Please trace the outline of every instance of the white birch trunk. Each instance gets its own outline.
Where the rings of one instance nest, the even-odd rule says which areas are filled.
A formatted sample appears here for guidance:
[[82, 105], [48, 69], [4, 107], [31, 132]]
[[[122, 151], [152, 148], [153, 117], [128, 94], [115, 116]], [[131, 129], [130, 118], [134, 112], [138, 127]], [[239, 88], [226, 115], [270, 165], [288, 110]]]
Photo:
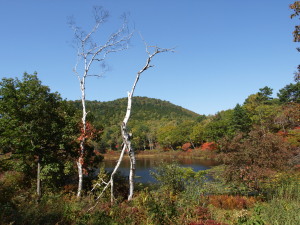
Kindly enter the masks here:
[[[136, 161], [135, 157], [134, 150], [131, 145], [131, 141], [130, 139], [131, 137], [127, 130], [127, 124], [129, 120], [131, 114], [132, 98], [137, 84], [139, 80], [141, 74], [146, 70], [151, 67], [150, 63], [153, 57], [157, 54], [163, 52], [172, 51], [168, 49], [161, 49], [157, 47], [154, 47], [155, 51], [151, 55], [148, 51], [147, 47], [148, 58], [146, 62], [146, 65], [138, 72], [132, 88], [130, 93], [129, 91], [128, 96], [128, 100], [126, 114], [122, 123], [121, 127], [121, 131], [123, 139], [123, 148], [121, 152], [120, 156], [114, 169], [111, 175], [110, 179], [107, 183], [103, 181], [101, 182], [105, 184], [105, 185], [100, 194], [97, 198], [96, 201], [97, 201], [95, 205], [88, 210], [89, 211], [93, 210], [95, 208], [99, 201], [98, 202], [99, 199], [110, 185], [111, 189], [111, 202], [115, 201], [114, 200], [114, 196], [113, 189], [114, 185], [113, 180], [114, 176], [118, 169], [121, 163], [126, 149], [128, 150], [128, 153], [130, 160], [129, 189], [129, 191], [128, 200], [132, 200], [134, 191], [134, 187], [135, 167]], [[101, 184], [97, 184], [94, 186], [101, 186]]]
[[131, 145], [130, 136], [127, 130], [127, 124], [130, 117], [131, 112], [132, 96], [131, 94], [133, 93], [134, 89], [133, 90], [131, 93], [128, 93], [128, 102], [127, 111], [121, 127], [121, 130], [123, 139], [124, 147], [127, 148], [129, 157], [130, 159], [130, 164], [129, 183], [129, 193], [128, 200], [131, 200], [133, 196], [134, 188], [135, 167], [136, 162], [135, 157], [134, 150]]
[[[82, 96], [82, 127], [80, 143], [80, 150], [78, 159], [77, 163], [79, 180], [78, 185], [77, 197], [80, 197], [82, 189], [83, 179], [83, 166], [85, 154], [86, 134], [86, 117], [87, 115], [85, 101], [85, 80], [88, 76], [92, 76], [101, 77], [101, 73], [99, 74], [90, 74], [90, 70], [92, 65], [95, 61], [103, 64], [108, 54], [113, 53], [124, 50], [128, 48], [128, 42], [133, 34], [128, 32], [127, 21], [124, 15], [124, 22], [119, 30], [111, 34], [107, 40], [102, 46], [92, 40], [92, 38], [96, 33], [101, 24], [105, 23], [106, 19], [108, 16], [108, 12], [104, 10], [100, 7], [94, 7], [94, 12], [95, 24], [89, 33], [85, 33], [80, 27], [76, 26], [75, 22], [71, 19], [69, 22], [70, 28], [74, 31], [74, 35], [77, 46], [77, 62], [73, 70], [77, 76], [80, 83], [80, 87]], [[83, 65], [83, 73], [84, 74], [80, 75], [77, 69], [79, 64]]]
[[84, 75], [82, 79], [79, 78], [80, 83], [80, 87], [82, 96], [81, 98], [82, 102], [82, 126], [80, 144], [80, 150], [79, 157], [77, 162], [78, 174], [78, 183], [77, 198], [80, 198], [82, 190], [83, 180], [83, 168], [82, 168], [84, 161], [85, 145], [86, 127], [86, 118], [87, 112], [86, 114], [85, 95], [85, 77]]
[[126, 114], [123, 121], [121, 128], [121, 131], [123, 139], [124, 146], [127, 148], [129, 157], [130, 159], [130, 164], [129, 183], [129, 191], [128, 200], [132, 200], [133, 196], [134, 188], [135, 166], [136, 162], [135, 157], [134, 150], [131, 145], [131, 141], [130, 138], [131, 138], [127, 130], [127, 124], [129, 120], [131, 114], [132, 98], [136, 85], [139, 79], [141, 73], [138, 73], [138, 74], [135, 81], [131, 91], [132, 92], [128, 93], [128, 101]]
[[83, 172], [81, 158], [79, 158], [77, 162], [78, 174], [78, 187], [77, 194], [77, 198], [80, 198], [82, 190], [83, 178]]
[[128, 93], [128, 101], [126, 114], [122, 124], [121, 129], [123, 140], [124, 146], [126, 146], [128, 150], [128, 154], [130, 159], [130, 163], [129, 184], [129, 191], [128, 200], [132, 200], [133, 196], [134, 189], [134, 185], [135, 169], [136, 162], [134, 150], [131, 145], [130, 136], [127, 130], [127, 124], [131, 114], [132, 100], [133, 95], [137, 84], [140, 78], [141, 74], [149, 68], [151, 67], [150, 63], [153, 57], [157, 54], [163, 52], [168, 51], [170, 51], [166, 49], [162, 49], [155, 47], [154, 46], [155, 50], [151, 55], [148, 51], [147, 47], [148, 58], [144, 67], [137, 73], [136, 78], [134, 82], [132, 87], [131, 92]]
[[38, 156], [37, 169], [37, 194], [39, 200], [41, 196], [41, 181], [40, 177], [41, 167], [41, 161], [40, 156]]

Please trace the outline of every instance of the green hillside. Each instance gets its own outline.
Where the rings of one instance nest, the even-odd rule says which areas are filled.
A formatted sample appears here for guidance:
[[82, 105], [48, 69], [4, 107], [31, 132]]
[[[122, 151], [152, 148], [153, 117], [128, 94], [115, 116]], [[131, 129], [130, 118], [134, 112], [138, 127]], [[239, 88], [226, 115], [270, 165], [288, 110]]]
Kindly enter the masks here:
[[[191, 111], [178, 106], [171, 103], [170, 102], [152, 98], [144, 97], [133, 97], [132, 104], [132, 109], [131, 113], [130, 124], [142, 122], [157, 121], [176, 121], [178, 122], [188, 120], [196, 120], [200, 115]], [[105, 127], [115, 125], [119, 125], [124, 118], [126, 112], [127, 102], [127, 98], [123, 98], [112, 101], [105, 102], [93, 101], [87, 101], [87, 110], [91, 112], [88, 116], [88, 119], [93, 122], [94, 125], [98, 127]], [[81, 107], [81, 101], [74, 101], [73, 103], [79, 110]]]
[[[166, 134], [166, 132], [174, 131], [174, 129], [183, 130], [189, 129], [194, 124], [205, 117], [176, 105], [169, 102], [157, 99], [144, 97], [134, 97], [132, 100], [132, 106], [131, 117], [128, 124], [128, 128], [133, 134], [133, 145], [138, 149], [153, 149], [158, 139], [168, 140], [167, 145], [170, 145], [169, 140], [174, 139], [170, 142], [174, 145], [181, 145], [182, 140], [184, 135], [174, 132]], [[117, 149], [121, 146], [122, 142], [120, 127], [125, 115], [127, 106], [127, 98], [123, 98], [108, 102], [88, 101], [86, 103], [87, 110], [90, 111], [87, 118], [93, 125], [96, 129], [104, 131], [102, 133], [100, 142], [95, 143], [95, 147], [99, 150]], [[81, 101], [71, 101], [70, 103], [73, 104], [79, 111], [81, 108]], [[165, 134], [166, 135], [170, 138], [165, 138]]]

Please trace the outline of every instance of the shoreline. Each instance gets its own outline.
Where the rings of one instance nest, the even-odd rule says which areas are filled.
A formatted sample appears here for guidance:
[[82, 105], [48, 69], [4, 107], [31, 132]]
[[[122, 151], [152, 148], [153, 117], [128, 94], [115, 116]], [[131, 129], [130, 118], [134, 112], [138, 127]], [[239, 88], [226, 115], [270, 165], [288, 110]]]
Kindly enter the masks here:
[[[145, 158], [164, 157], [185, 158], [189, 158], [207, 160], [216, 160], [216, 154], [210, 151], [197, 150], [187, 151], [186, 152], [178, 150], [179, 151], [168, 151], [150, 150], [147, 150], [143, 151], [139, 151], [135, 152], [136, 159], [137, 158]], [[105, 158], [102, 160], [111, 160], [118, 159], [121, 151], [109, 151], [106, 153], [100, 154]], [[124, 154], [124, 158], [127, 158], [128, 154]]]

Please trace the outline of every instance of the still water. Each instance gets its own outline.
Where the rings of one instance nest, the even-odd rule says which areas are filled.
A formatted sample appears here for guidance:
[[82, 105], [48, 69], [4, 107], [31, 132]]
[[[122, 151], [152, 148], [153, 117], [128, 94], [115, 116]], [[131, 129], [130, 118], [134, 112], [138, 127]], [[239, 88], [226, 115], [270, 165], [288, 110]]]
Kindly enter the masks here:
[[[191, 167], [194, 171], [205, 170], [210, 168], [216, 165], [215, 161], [209, 160], [193, 159], [185, 158], [163, 157], [159, 157], [155, 156], [157, 157], [153, 157], [141, 158], [137, 157], [136, 162], [136, 176], [135, 181], [144, 183], [151, 182], [155, 182], [155, 179], [150, 175], [150, 171], [155, 171], [155, 167], [157, 167], [161, 163], [167, 163], [176, 162], [183, 167]], [[124, 158], [119, 168], [119, 170], [123, 175], [128, 176], [129, 174], [130, 162], [128, 157], [124, 157]], [[116, 164], [117, 160], [104, 160], [103, 164], [104, 164], [106, 170], [112, 171]]]

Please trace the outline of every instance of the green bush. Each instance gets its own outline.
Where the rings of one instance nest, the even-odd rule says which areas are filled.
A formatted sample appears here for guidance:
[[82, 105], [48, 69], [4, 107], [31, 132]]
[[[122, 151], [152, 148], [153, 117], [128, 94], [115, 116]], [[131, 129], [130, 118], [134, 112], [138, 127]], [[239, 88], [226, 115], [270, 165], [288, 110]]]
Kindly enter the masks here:
[[162, 163], [151, 172], [151, 175], [155, 178], [158, 183], [159, 187], [165, 189], [174, 193], [178, 193], [182, 192], [187, 189], [189, 185], [197, 183], [200, 186], [204, 184], [205, 176], [203, 176], [207, 173], [204, 171], [195, 172], [192, 168], [188, 167], [189, 168], [180, 167], [179, 164], [174, 162], [175, 163], [168, 164]]

